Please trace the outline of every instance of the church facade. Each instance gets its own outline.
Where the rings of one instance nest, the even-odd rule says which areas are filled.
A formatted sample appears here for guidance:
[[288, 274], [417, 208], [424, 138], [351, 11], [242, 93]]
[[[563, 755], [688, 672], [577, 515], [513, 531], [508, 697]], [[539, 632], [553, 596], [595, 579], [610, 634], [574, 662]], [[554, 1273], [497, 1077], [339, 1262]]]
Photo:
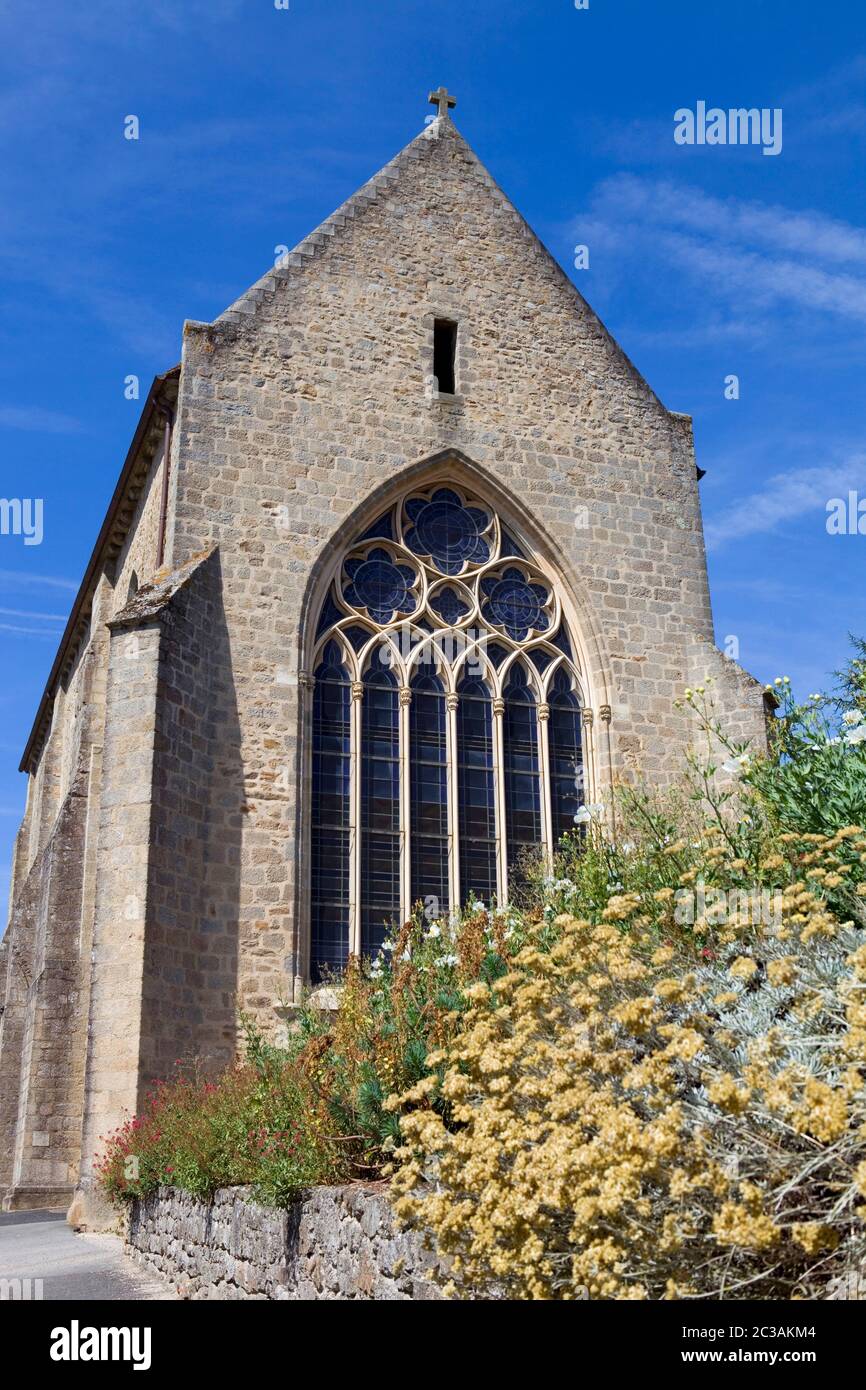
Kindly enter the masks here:
[[94, 1169], [100, 1137], [138, 1106], [147, 1083], [193, 1055], [216, 1067], [234, 1057], [240, 1008], [277, 1033], [305, 987], [337, 970], [350, 952], [375, 953], [386, 929], [419, 902], [434, 915], [475, 900], [506, 902], [529, 852], [549, 853], [582, 805], [601, 804], [621, 776], [662, 782], [676, 775], [692, 731], [675, 702], [684, 687], [714, 676], [720, 711], [735, 736], [764, 739], [761, 687], [715, 648], [690, 419], [663, 406], [458, 133], [441, 92], [440, 113], [397, 157], [212, 324], [186, 323], [181, 365], [154, 381], [41, 701], [22, 762], [30, 790], [15, 853], [9, 926], [0, 949], [5, 995], [0, 1035], [0, 1185], [6, 1206], [59, 1205], [78, 1191], [80, 1219], [95, 1220]]

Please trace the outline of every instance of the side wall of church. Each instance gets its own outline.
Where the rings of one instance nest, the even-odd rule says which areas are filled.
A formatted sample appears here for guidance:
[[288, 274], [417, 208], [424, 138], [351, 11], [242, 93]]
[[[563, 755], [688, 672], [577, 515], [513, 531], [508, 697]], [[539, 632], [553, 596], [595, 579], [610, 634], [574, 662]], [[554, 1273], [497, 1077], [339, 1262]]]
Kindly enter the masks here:
[[90, 999], [92, 934], [96, 886], [96, 845], [102, 786], [102, 754], [109, 653], [108, 621], [125, 595], [133, 567], [142, 583], [155, 571], [162, 452], [158, 446], [134, 510], [129, 531], [118, 561], [107, 563], [96, 582], [90, 619], [53, 698], [50, 729], [29, 777], [27, 807], [16, 842], [4, 956], [5, 967], [0, 987], [5, 997], [0, 1032], [0, 1191], [12, 1189], [12, 1200], [38, 1206], [40, 1197], [55, 1203], [74, 1186], [79, 1171]]
[[[455, 448], [476, 464], [475, 489], [501, 495], [557, 568], [582, 630], [600, 775], [673, 776], [691, 730], [674, 702], [689, 680], [691, 642], [713, 638], [694, 455], [689, 423], [662, 406], [452, 130], [416, 142], [283, 268], [213, 326], [187, 325], [179, 406], [173, 563], [181, 563], [203, 545], [219, 544], [247, 802], [240, 843], [239, 972], [241, 1002], [276, 998], [287, 989], [287, 960], [301, 961], [297, 909], [304, 887], [297, 873], [307, 792], [298, 746], [304, 718], [299, 684], [312, 581], [342, 538], [347, 517], [372, 521], [388, 491], [427, 458]], [[434, 319], [458, 321], [457, 396], [445, 398], [430, 390]], [[721, 673], [722, 701], [740, 712], [752, 698]]]
[[164, 459], [164, 434], [156, 449], [136, 504], [134, 517], [113, 567], [115, 600], [113, 610], [114, 614], [123, 607], [129, 596], [131, 582], [134, 574], [139, 587], [152, 580], [157, 568], [159, 527], [161, 508]]

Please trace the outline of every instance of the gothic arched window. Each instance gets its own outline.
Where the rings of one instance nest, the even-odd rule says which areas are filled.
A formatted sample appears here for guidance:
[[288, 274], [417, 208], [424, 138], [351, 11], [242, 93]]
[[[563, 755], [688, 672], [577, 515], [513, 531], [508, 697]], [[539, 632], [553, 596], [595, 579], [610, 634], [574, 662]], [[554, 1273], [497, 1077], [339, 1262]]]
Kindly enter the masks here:
[[419, 901], [431, 916], [463, 907], [469, 898], [504, 904], [515, 887], [527, 853], [550, 855], [584, 799], [580, 680], [555, 583], [489, 505], [454, 484], [408, 489], [340, 556], [318, 616], [313, 657], [310, 971], [313, 980], [343, 967], [350, 953], [369, 955]]

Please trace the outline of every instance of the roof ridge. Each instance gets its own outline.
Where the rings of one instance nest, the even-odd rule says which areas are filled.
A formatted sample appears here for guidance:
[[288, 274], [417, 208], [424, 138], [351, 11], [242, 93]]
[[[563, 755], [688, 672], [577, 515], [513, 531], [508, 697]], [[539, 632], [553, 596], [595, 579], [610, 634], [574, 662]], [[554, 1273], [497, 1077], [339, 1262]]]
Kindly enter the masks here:
[[247, 322], [258, 313], [260, 305], [275, 294], [277, 288], [290, 278], [289, 272], [308, 263], [362, 210], [376, 202], [381, 194], [396, 186], [400, 174], [410, 160], [420, 158], [424, 144], [440, 138], [442, 122], [449, 118], [437, 117], [425, 127], [385, 165], [287, 253], [255, 283], [214, 320], [214, 324]]
[[531, 257], [549, 267], [566, 290], [576, 299], [632, 375], [667, 416], [667, 407], [559, 262], [496, 180], [449, 116], [440, 115], [424, 128], [377, 173], [300, 242], [214, 321], [214, 325], [251, 324], [263, 304], [273, 299], [279, 286], [287, 283], [295, 270], [309, 264], [363, 208], [376, 202], [382, 192], [394, 187], [408, 162], [421, 157], [427, 143], [438, 140], [443, 134], [459, 142], [485, 186], [521, 236]]

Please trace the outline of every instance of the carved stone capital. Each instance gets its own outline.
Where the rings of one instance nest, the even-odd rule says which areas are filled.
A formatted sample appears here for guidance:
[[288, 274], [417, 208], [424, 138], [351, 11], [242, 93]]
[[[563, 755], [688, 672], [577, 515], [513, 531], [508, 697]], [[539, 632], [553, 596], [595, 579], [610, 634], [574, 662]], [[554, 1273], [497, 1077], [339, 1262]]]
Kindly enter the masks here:
[[548, 722], [550, 715], [550, 705], [546, 702], [541, 702], [538, 707], [538, 718], [540, 722]]
[[298, 684], [301, 690], [305, 692], [310, 691], [315, 687], [315, 678], [307, 672], [301, 671], [298, 676]]
[[495, 716], [503, 716], [505, 711], [505, 700], [501, 697], [496, 697], [493, 702], [493, 712]]
[[602, 721], [609, 724], [611, 722], [612, 712], [611, 706], [609, 704], [600, 705], [599, 714]]
[[457, 711], [459, 704], [459, 695], [455, 693], [448, 693], [446, 697], [446, 706], [448, 711]]
[[585, 727], [591, 728], [594, 722], [594, 711], [590, 708], [584, 708], [582, 712], [582, 720]]
[[401, 707], [405, 708], [410, 706], [412, 701], [412, 690], [408, 687], [401, 687], [399, 692], [400, 698], [400, 703]]
[[364, 683], [361, 681], [354, 681], [351, 688], [352, 699], [358, 701], [362, 699], [364, 691]]

